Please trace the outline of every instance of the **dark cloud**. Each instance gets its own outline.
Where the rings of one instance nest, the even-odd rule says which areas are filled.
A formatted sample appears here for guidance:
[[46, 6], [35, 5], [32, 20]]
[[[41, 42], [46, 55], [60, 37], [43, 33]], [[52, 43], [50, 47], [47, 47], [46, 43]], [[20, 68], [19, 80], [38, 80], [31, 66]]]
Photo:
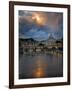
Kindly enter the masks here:
[[[33, 39], [41, 40], [45, 40], [49, 38], [47, 37], [51, 34], [49, 33], [53, 33], [54, 37], [57, 38], [62, 38], [63, 36], [63, 14], [62, 13], [48, 12], [36, 12], [24, 11], [20, 10], [19, 13], [19, 33], [25, 36], [26, 37], [35, 38]], [[32, 20], [32, 16], [35, 12], [36, 13], [40, 15], [47, 20], [44, 21], [46, 21], [44, 25], [39, 25], [34, 21]]]

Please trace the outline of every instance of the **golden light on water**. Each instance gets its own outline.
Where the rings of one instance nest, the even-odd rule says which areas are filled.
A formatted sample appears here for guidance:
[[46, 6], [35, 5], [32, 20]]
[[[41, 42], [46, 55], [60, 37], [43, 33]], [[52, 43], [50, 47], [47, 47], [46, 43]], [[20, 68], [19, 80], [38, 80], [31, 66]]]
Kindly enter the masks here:
[[34, 73], [34, 76], [37, 77], [43, 77], [45, 74], [43, 68], [40, 67], [38, 68], [37, 69]]
[[46, 76], [45, 75], [45, 69], [46, 67], [41, 57], [38, 57], [38, 60], [36, 62], [37, 67], [34, 72], [33, 75], [38, 78]]

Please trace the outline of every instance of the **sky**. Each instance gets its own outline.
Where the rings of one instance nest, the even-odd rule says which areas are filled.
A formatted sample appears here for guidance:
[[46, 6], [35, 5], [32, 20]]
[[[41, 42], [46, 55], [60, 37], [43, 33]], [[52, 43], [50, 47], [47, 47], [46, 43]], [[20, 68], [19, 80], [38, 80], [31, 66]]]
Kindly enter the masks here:
[[63, 13], [50, 12], [38, 11], [31, 11], [19, 10], [19, 18], [18, 16], [19, 20], [19, 37], [21, 37], [25, 39], [28, 38], [33, 38], [33, 39], [38, 41], [47, 40], [51, 34], [55, 39], [59, 39], [63, 38]]

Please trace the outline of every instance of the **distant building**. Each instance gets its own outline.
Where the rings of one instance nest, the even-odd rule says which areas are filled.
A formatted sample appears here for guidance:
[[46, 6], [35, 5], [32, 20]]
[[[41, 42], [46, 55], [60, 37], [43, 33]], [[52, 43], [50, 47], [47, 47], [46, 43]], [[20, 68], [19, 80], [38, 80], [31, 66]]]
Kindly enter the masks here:
[[43, 43], [47, 48], [51, 48], [55, 46], [56, 44], [56, 40], [51, 33], [49, 37], [46, 41], [42, 41], [42, 45]]
[[35, 40], [31, 38], [27, 39], [20, 39], [19, 42], [20, 52], [22, 52], [22, 47], [23, 49], [23, 53], [26, 54], [32, 53], [45, 52], [49, 50], [55, 50], [53, 49], [63, 48], [63, 40], [56, 40], [51, 33], [49, 37], [47, 40], [43, 41], [35, 41]]
[[46, 45], [50, 45], [48, 46], [53, 45], [54, 45], [56, 41], [56, 40], [51, 33], [50, 35], [47, 41], [46, 40]]

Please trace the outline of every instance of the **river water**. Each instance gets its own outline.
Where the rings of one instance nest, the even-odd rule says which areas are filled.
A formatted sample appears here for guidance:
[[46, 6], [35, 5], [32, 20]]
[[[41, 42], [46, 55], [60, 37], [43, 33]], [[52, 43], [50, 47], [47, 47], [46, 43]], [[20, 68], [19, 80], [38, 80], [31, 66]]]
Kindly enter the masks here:
[[19, 79], [35, 78], [43, 78], [47, 77], [45, 78], [49, 77], [47, 78], [56, 77], [62, 77], [63, 75], [63, 55], [58, 53], [58, 54], [53, 55], [55, 54], [43, 54], [39, 55], [41, 54], [35, 55], [24, 55], [20, 56], [19, 63]]

